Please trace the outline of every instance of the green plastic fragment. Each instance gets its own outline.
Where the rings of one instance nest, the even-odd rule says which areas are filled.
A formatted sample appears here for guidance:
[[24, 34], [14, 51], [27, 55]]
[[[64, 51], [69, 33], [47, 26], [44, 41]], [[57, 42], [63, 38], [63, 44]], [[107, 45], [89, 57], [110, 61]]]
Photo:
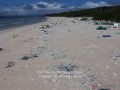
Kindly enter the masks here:
[[99, 30], [107, 30], [107, 28], [105, 27], [100, 26], [96, 29]]

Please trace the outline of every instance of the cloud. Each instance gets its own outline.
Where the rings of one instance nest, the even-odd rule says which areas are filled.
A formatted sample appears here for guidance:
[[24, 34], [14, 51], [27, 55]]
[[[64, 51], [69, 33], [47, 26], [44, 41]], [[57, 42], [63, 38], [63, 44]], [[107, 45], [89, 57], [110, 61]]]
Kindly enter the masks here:
[[58, 3], [55, 2], [51, 3], [41, 1], [41, 2], [29, 4], [19, 6], [19, 7], [16, 6], [12, 7], [14, 6], [10, 7], [3, 7], [1, 11], [0, 9], [0, 15], [7, 15], [5, 16], [14, 15], [38, 15], [43, 14], [54, 13], [61, 12], [67, 10], [67, 7], [65, 5]]
[[29, 5], [24, 6], [23, 9], [28, 10], [33, 10], [34, 8], [31, 4], [27, 4]]
[[64, 9], [68, 7], [64, 5], [60, 7]]
[[36, 3], [32, 4], [29, 4], [22, 6], [22, 9], [27, 10], [36, 10], [37, 11], [42, 9], [47, 10], [55, 10], [60, 9], [64, 9], [68, 8], [64, 5], [59, 3], [53, 2], [55, 3], [50, 3], [41, 1], [41, 2]]
[[[36, 4], [33, 5], [38, 7], [38, 8], [42, 8], [53, 9], [59, 9], [63, 8], [64, 5], [59, 3], [53, 2], [55, 3], [51, 3], [40, 1], [42, 2], [39, 2]], [[39, 5], [40, 6], [38, 6], [38, 5]], [[41, 6], [42, 6], [43, 7], [41, 7]]]
[[96, 2], [89, 1], [85, 3], [82, 7], [83, 8], [92, 8], [105, 6], [109, 6], [111, 5], [103, 1], [97, 2]]
[[42, 14], [55, 13], [56, 13], [64, 11], [77, 10], [81, 9], [82, 8], [91, 8], [103, 6], [107, 6], [111, 5], [107, 3], [102, 1], [97, 3], [98, 2], [95, 2], [89, 1], [84, 4], [85, 5], [79, 6], [70, 6], [68, 7], [63, 4], [55, 2], [51, 2], [53, 3], [49, 2], [41, 1], [40, 2], [23, 5], [19, 6], [14, 7], [16, 6], [8, 7], [2, 7], [2, 9], [0, 11], [0, 16], [1, 14], [6, 15], [34, 15], [38, 14], [36, 15], [40, 14], [38, 15]]
[[43, 4], [36, 4], [37, 7], [42, 8], [47, 8], [47, 6]]

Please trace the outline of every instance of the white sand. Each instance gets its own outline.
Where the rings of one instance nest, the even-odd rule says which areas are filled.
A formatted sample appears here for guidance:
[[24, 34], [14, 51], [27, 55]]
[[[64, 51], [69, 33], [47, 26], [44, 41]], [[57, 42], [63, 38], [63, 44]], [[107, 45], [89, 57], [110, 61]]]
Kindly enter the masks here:
[[[95, 29], [99, 26], [94, 24], [93, 20], [85, 21], [80, 21], [81, 18], [75, 18], [53, 17], [49, 17], [48, 20], [41, 23], [26, 26], [0, 31], [0, 48], [3, 48], [4, 50], [0, 52], [0, 90], [92, 90], [92, 86], [97, 82], [100, 86], [99, 87], [109, 88], [112, 90], [120, 90], [120, 69], [119, 71], [120, 65], [120, 34], [115, 34], [120, 32], [119, 27], [114, 29], [112, 25], [105, 31], [100, 31]], [[64, 70], [60, 68], [61, 64], [66, 65], [72, 64], [74, 66], [75, 64], [74, 71], [79, 73], [79, 78], [75, 78], [76, 73], [73, 74], [73, 78], [58, 78], [59, 74], [56, 71]], [[29, 60], [21, 60], [22, 56], [27, 56], [31, 57], [36, 54], [38, 57], [27, 59]], [[5, 68], [9, 62], [14, 62], [15, 64], [13, 67]], [[47, 74], [52, 76], [56, 74], [57, 78], [53, 77], [49, 78], [41, 78]], [[102, 35], [106, 35], [107, 33], [113, 37], [107, 38], [103, 38]], [[42, 25], [49, 25], [50, 28], [41, 29]], [[61, 73], [59, 75], [67, 76], [71, 76]], [[44, 75], [42, 71], [47, 71]], [[50, 72], [54, 72], [55, 73], [51, 75]], [[75, 23], [71, 22], [74, 21]]]

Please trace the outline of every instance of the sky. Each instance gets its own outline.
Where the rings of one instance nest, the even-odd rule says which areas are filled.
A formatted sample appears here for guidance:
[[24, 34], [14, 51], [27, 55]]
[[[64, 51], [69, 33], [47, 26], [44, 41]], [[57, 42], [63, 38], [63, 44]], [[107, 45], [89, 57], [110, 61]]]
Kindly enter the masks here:
[[103, 6], [107, 6], [116, 5], [120, 3], [120, 0], [0, 0], [0, 15], [26, 15], [41, 14], [55, 13], [65, 11], [74, 10], [84, 8], [91, 8]]

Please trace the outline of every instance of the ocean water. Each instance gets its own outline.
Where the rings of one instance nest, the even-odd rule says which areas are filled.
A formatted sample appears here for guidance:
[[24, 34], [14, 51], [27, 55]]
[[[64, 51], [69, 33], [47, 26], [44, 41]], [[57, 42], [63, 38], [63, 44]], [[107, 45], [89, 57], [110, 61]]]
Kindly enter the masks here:
[[46, 19], [45, 18], [45, 17], [36, 16], [32, 17], [34, 16], [30, 17], [29, 15], [29, 17], [25, 16], [26, 17], [0, 17], [0, 30], [5, 30], [9, 28], [17, 27], [31, 24], [40, 22]]

